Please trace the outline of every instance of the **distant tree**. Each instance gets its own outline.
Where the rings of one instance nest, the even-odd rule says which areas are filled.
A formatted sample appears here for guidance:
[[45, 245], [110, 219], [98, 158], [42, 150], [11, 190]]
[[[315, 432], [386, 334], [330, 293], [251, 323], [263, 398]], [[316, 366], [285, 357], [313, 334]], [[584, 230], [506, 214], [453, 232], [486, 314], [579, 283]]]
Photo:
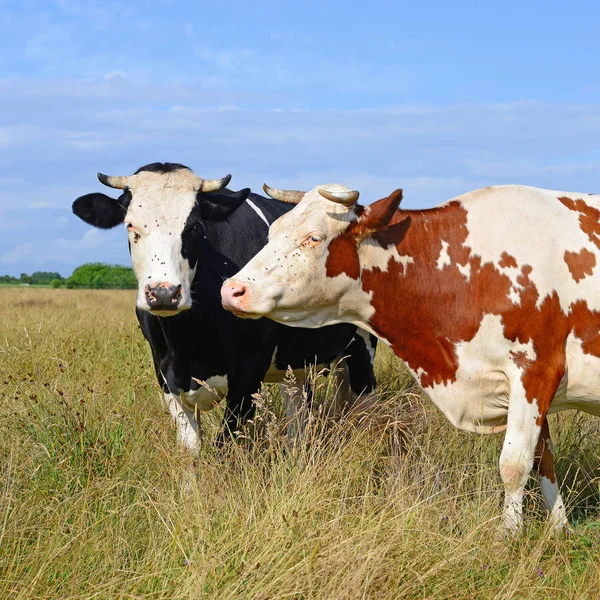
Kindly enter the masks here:
[[31, 276], [31, 283], [35, 285], [50, 285], [53, 280], [63, 280], [62, 276], [57, 272], [35, 271]]
[[77, 288], [102, 288], [102, 282], [109, 268], [108, 265], [101, 263], [88, 263], [76, 268], [68, 279], [67, 282], [68, 287]]
[[109, 265], [102, 263], [88, 263], [76, 268], [66, 282], [67, 288], [80, 288], [103, 289], [115, 288], [122, 289], [133, 289], [137, 288], [137, 282], [131, 268], [118, 265]]
[[66, 287], [70, 289], [79, 288], [104, 289], [137, 289], [137, 281], [131, 268], [119, 265], [110, 265], [102, 263], [87, 263], [75, 269], [70, 277], [65, 279], [57, 272], [36, 271], [31, 276], [23, 272], [18, 279], [9, 275], [0, 275], [0, 284], [45, 285], [55, 288]]
[[103, 287], [107, 288], [128, 289], [135, 289], [138, 287], [136, 278], [131, 268], [117, 265], [110, 267], [103, 279]]

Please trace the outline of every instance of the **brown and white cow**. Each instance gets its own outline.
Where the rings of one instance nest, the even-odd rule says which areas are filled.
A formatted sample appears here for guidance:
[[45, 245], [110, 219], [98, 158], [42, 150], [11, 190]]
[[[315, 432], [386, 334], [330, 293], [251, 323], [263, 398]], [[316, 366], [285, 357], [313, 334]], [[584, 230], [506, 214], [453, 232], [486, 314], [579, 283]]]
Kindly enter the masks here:
[[286, 325], [313, 327], [348, 321], [376, 334], [404, 361], [429, 397], [457, 428], [482, 433], [506, 432], [499, 466], [506, 492], [504, 524], [510, 530], [518, 530], [522, 522], [522, 500], [526, 482], [534, 463], [540, 473], [541, 485], [552, 523], [559, 528], [568, 522], [556, 481], [546, 415], [573, 408], [600, 416], [600, 195], [584, 195], [517, 186], [490, 187], [467, 193], [434, 208], [423, 210], [399, 210], [401, 189], [365, 208], [357, 203], [358, 193], [339, 185], [323, 185], [303, 195], [297, 206], [271, 225], [269, 243], [237, 275], [223, 283], [222, 305], [239, 316], [256, 317], [265, 315]]

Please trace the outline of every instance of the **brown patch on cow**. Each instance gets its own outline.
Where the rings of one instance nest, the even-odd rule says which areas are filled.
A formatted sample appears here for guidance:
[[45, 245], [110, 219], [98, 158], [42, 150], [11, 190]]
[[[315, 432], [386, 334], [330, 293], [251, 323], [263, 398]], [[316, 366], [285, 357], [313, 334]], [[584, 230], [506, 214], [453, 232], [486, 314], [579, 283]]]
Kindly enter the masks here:
[[567, 251], [565, 250], [564, 259], [575, 282], [578, 283], [587, 276], [593, 274], [593, 269], [596, 265], [596, 258], [594, 254], [585, 248], [578, 253]]
[[547, 420], [545, 417], [541, 424], [541, 429], [534, 455], [534, 465], [540, 476], [546, 477], [551, 483], [556, 483], [556, 479], [552, 447], [549, 429]]
[[350, 231], [336, 237], [330, 242], [326, 262], [326, 273], [327, 277], [332, 278], [344, 274], [353, 279], [358, 279], [360, 276], [360, 266], [359, 259], [356, 247], [357, 242], [356, 238], [352, 233], [352, 225]]
[[558, 294], [554, 292], [544, 298], [538, 306], [540, 298], [537, 288], [529, 278], [532, 267], [526, 264], [517, 280], [523, 289], [520, 293], [520, 303], [512, 306], [501, 314], [504, 327], [504, 334], [507, 339], [524, 343], [532, 342], [536, 357], [522, 374], [521, 378], [528, 402], [537, 401], [540, 414], [539, 424], [547, 413], [552, 399], [565, 372], [566, 364], [565, 342], [570, 329], [567, 315], [562, 310]]
[[579, 224], [581, 229], [596, 246], [600, 249], [600, 210], [597, 209], [585, 203], [583, 199], [573, 200], [567, 197], [559, 197], [558, 200], [564, 205], [571, 210], [579, 213]]
[[570, 316], [570, 326], [574, 334], [582, 342], [582, 351], [586, 354], [600, 358], [600, 312], [590, 310], [585, 300], [578, 300], [571, 305]]
[[530, 366], [531, 362], [527, 355], [524, 351], [514, 352], [516, 351], [510, 351], [513, 361], [517, 367], [522, 370], [526, 370]]
[[516, 269], [518, 266], [516, 259], [511, 255], [504, 251], [500, 257], [499, 266], [503, 268], [507, 268], [511, 267]]

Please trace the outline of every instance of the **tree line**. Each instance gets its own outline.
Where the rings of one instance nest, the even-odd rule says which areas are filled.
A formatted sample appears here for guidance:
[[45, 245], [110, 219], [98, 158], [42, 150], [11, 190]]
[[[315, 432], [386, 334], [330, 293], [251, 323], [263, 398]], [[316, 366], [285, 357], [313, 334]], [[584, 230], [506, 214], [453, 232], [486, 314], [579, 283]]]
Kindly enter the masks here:
[[36, 271], [30, 275], [23, 273], [18, 277], [7, 275], [0, 276], [0, 285], [23, 285], [46, 286], [57, 288], [63, 287], [71, 289], [79, 288], [100, 289], [137, 289], [137, 281], [131, 268], [119, 265], [110, 265], [102, 263], [87, 263], [75, 269], [70, 277], [64, 278], [58, 272]]

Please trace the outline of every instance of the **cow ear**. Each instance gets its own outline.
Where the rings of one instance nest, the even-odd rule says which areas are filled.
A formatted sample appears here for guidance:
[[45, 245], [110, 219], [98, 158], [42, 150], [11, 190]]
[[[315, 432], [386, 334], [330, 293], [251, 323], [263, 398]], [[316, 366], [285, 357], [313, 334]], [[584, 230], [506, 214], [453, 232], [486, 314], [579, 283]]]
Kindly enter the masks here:
[[85, 222], [95, 227], [103, 229], [110, 229], [123, 222], [127, 209], [129, 197], [125, 198], [127, 193], [123, 194], [120, 199], [114, 199], [102, 193], [91, 193], [78, 198], [73, 202], [72, 209], [73, 213]]
[[223, 220], [231, 215], [247, 198], [250, 193], [250, 188], [245, 188], [237, 192], [229, 192], [227, 195], [219, 192], [209, 193], [199, 193], [199, 201], [202, 218], [214, 220]]
[[374, 232], [387, 228], [398, 209], [403, 196], [403, 189], [397, 189], [387, 197], [379, 200], [367, 207], [359, 218], [358, 224], [365, 233]]

